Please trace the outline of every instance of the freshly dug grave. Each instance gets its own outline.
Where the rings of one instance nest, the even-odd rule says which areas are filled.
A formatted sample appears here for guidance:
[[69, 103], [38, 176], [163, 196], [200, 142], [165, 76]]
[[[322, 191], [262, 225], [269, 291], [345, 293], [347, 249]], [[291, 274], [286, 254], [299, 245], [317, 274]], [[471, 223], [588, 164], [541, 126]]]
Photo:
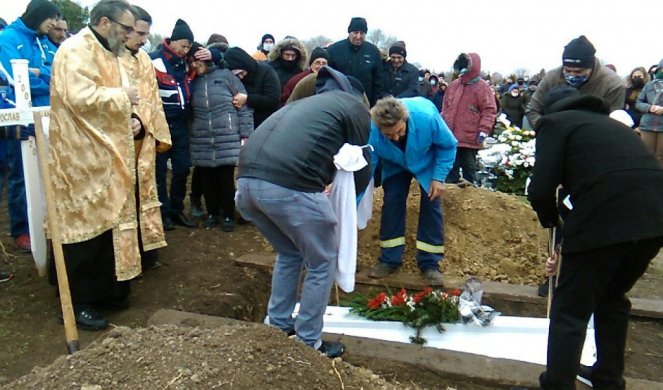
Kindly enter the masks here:
[[[451, 278], [464, 278], [470, 276], [476, 276], [484, 280], [500, 281], [515, 284], [535, 285], [543, 280], [543, 267], [546, 256], [547, 232], [539, 224], [535, 213], [524, 199], [511, 195], [473, 187], [460, 188], [454, 185], [446, 185], [443, 195], [443, 206], [445, 242], [445, 258], [441, 265], [442, 273]], [[358, 263], [361, 268], [374, 266], [379, 256], [379, 230], [383, 193], [380, 187], [375, 193], [373, 216], [366, 229], [359, 232], [359, 246]], [[406, 232], [406, 248], [403, 260], [403, 272], [418, 272], [415, 244], [419, 212], [420, 189], [418, 183], [413, 181], [407, 203]]]
[[389, 383], [368, 370], [352, 366], [339, 359], [331, 360], [313, 349], [286, 337], [282, 332], [266, 326], [254, 327], [222, 327], [213, 329], [185, 328], [173, 326], [160, 326], [134, 330], [126, 327], [119, 327], [108, 333], [107, 337], [72, 355], [59, 357], [53, 364], [45, 368], [36, 368], [29, 374], [8, 385], [8, 388], [101, 390], [106, 389], [201, 389], [230, 388], [245, 389], [252, 388], [281, 389], [338, 389], [342, 388], [367, 389], [405, 389], [409, 387], [396, 383]]

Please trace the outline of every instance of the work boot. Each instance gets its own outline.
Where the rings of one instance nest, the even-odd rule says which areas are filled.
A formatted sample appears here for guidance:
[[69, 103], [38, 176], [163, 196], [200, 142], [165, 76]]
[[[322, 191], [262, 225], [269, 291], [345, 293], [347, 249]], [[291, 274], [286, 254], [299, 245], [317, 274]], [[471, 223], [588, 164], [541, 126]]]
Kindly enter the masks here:
[[385, 263], [379, 262], [378, 264], [372, 267], [369, 271], [368, 275], [369, 277], [379, 279], [394, 273], [401, 267], [397, 266], [391, 265]]
[[422, 274], [427, 283], [432, 286], [434, 285], [439, 286], [443, 285], [443, 276], [441, 272], [439, 270], [435, 269], [430, 269], [422, 271]]

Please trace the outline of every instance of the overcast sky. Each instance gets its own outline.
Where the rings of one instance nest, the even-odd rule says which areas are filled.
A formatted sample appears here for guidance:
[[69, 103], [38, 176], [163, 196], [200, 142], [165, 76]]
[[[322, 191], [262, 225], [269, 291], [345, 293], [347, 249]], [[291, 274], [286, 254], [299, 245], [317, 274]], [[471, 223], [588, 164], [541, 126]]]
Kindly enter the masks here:
[[[660, 25], [654, 21], [659, 9], [646, 10], [656, 2], [648, 1], [620, 1], [600, 2], [593, 0], [559, 1], [543, 0], [485, 0], [448, 2], [439, 0], [393, 1], [339, 0], [330, 1], [276, 0], [255, 0], [233, 1], [211, 0], [136, 0], [132, 2], [145, 8], [154, 18], [153, 32], [169, 36], [177, 18], [182, 18], [191, 26], [197, 41], [204, 43], [212, 32], [225, 35], [232, 46], [240, 46], [250, 53], [254, 52], [262, 34], [269, 32], [279, 40], [290, 34], [302, 40], [321, 35], [337, 40], [346, 38], [349, 21], [354, 15], [367, 18], [369, 30], [378, 28], [406, 42], [409, 61], [439, 71], [448, 71], [460, 52], [476, 52], [482, 57], [482, 69], [505, 74], [522, 67], [536, 74], [542, 67], [547, 70], [560, 65], [564, 44], [584, 33], [596, 48], [598, 57], [604, 62], [616, 65], [619, 75], [626, 75], [636, 66], [648, 67], [663, 58]], [[2, 0], [0, 16], [11, 22], [25, 10], [28, 0]], [[97, 1], [81, 0], [79, 4], [91, 6]]]

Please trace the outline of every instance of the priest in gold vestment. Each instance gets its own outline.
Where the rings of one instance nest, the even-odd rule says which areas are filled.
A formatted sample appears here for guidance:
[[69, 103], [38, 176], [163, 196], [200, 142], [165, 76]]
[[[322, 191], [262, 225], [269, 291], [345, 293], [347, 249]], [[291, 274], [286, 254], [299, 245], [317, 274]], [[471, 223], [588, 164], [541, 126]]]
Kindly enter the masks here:
[[144, 131], [135, 143], [137, 181], [138, 185], [138, 202], [139, 242], [141, 258], [141, 264], [143, 271], [158, 266], [157, 249], [166, 245], [160, 209], [161, 204], [158, 199], [155, 174], [155, 161], [157, 152], [166, 152], [172, 144], [169, 127], [165, 117], [152, 62], [148, 54], [139, 49], [147, 42], [152, 22], [151, 16], [142, 7], [132, 6], [133, 11], [136, 21], [133, 32], [126, 43], [127, 53], [120, 57], [121, 71], [126, 72], [128, 84], [137, 87], [140, 98], [138, 106], [134, 107], [134, 116], [140, 120]]
[[73, 37], [65, 41], [57, 51], [52, 70], [51, 96], [50, 153], [49, 165], [54, 192], [55, 218], [59, 226], [77, 325], [82, 329], [97, 330], [106, 328], [109, 322], [95, 310], [100, 305], [122, 308], [128, 306], [129, 280], [140, 274], [141, 268], [138, 240], [138, 221], [137, 217], [135, 137], [144, 136], [145, 130], [135, 112], [140, 112], [140, 98], [138, 89], [127, 82], [127, 75], [123, 73], [119, 59], [126, 52], [125, 45], [134, 28], [135, 19], [129, 4], [122, 0], [100, 0], [90, 12], [90, 24]]

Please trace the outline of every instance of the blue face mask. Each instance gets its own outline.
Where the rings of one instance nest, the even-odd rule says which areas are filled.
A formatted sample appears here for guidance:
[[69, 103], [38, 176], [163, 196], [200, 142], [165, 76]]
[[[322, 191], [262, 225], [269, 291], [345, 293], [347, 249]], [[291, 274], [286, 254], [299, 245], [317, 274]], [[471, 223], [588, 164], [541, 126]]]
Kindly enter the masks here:
[[576, 88], [580, 88], [583, 84], [587, 82], [588, 78], [588, 76], [572, 76], [568, 74], [564, 73], [564, 76], [567, 83], [572, 87]]

